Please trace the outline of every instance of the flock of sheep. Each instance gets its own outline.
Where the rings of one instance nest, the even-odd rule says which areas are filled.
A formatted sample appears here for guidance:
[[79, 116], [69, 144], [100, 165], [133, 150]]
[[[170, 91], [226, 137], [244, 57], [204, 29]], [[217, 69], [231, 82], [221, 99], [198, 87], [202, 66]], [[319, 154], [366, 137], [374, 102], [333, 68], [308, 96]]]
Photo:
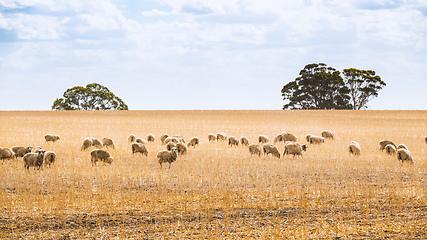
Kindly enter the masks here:
[[[251, 156], [263, 154], [267, 156], [270, 154], [274, 157], [280, 159], [281, 155], [279, 150], [274, 144], [281, 142], [285, 142], [283, 156], [287, 155], [300, 156], [309, 147], [305, 144], [301, 144], [296, 142], [298, 138], [292, 133], [284, 132], [275, 136], [272, 144], [267, 136], [261, 134], [258, 138], [258, 144], [254, 143], [250, 144], [248, 138], [244, 136], [239, 139], [233, 136], [228, 137], [226, 133], [221, 132], [217, 134], [210, 133], [208, 136], [208, 142], [225, 142], [228, 140], [228, 147], [243, 145], [242, 146], [248, 147]], [[39, 169], [44, 165], [48, 167], [55, 162], [56, 154], [52, 151], [46, 151], [39, 147], [35, 147], [32, 153], [33, 147], [14, 146], [10, 149], [4, 147], [0, 147], [0, 160], [22, 158], [26, 169], [33, 167]], [[157, 152], [157, 158], [161, 168], [163, 163], [169, 163], [169, 168], [179, 155], [185, 155], [188, 151], [189, 147], [195, 147], [201, 143], [198, 137], [192, 137], [186, 145], [184, 136], [178, 135], [170, 136], [165, 134], [160, 137], [161, 144], [167, 149]], [[95, 138], [89, 137], [84, 139], [81, 148], [82, 151], [94, 147], [90, 154], [92, 166], [101, 161], [110, 164], [113, 162], [113, 158], [107, 150], [100, 149], [104, 147], [115, 149], [114, 141], [106, 137], [102, 139], [102, 142]], [[396, 155], [399, 161], [413, 163], [412, 154], [404, 144], [395, 145], [392, 141], [384, 140], [379, 142], [380, 150], [385, 152], [390, 155]], [[147, 142], [154, 142], [156, 138], [153, 134], [149, 134], [146, 141], [144, 138], [136, 138], [133, 134], [128, 137], [128, 141], [131, 145], [131, 150], [132, 154], [140, 154], [147, 157], [148, 155]], [[334, 133], [328, 130], [324, 130], [320, 136], [310, 134], [306, 135], [306, 141], [310, 144], [321, 144], [325, 142], [325, 139], [334, 139]], [[349, 154], [361, 155], [361, 148], [358, 142], [350, 141], [348, 148]], [[46, 142], [55, 142], [60, 140], [60, 136], [52, 134], [46, 134], [45, 137]], [[427, 143], [427, 136], [424, 141]]]

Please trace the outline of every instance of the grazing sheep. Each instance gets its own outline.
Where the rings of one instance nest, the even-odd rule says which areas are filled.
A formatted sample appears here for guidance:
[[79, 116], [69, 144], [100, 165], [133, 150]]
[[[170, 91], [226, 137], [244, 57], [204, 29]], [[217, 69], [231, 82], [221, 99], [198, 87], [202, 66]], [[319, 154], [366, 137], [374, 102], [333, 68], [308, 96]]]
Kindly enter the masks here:
[[361, 149], [359, 143], [355, 142], [356, 141], [351, 141], [349, 144], [349, 152], [350, 154], [359, 155], [361, 154]]
[[323, 137], [326, 139], [334, 139], [334, 134], [333, 132], [329, 130], [326, 130], [322, 132], [321, 135]]
[[179, 155], [183, 155], [187, 153], [188, 149], [186, 145], [184, 144], [186, 143], [180, 142], [176, 144], [176, 147]]
[[147, 158], [148, 156], [148, 150], [144, 144], [138, 143], [134, 142], [136, 143], [133, 143], [131, 147], [132, 151], [132, 154], [140, 153], [142, 157], [144, 154]]
[[401, 148], [397, 150], [397, 159], [402, 162], [402, 165], [404, 161], [411, 162], [409, 163], [413, 164], [413, 161], [411, 153], [409, 150], [402, 148]]
[[56, 159], [56, 154], [52, 151], [46, 151], [44, 154], [44, 164], [49, 167], [50, 167], [50, 165], [54, 163]]
[[259, 143], [268, 143], [269, 142], [269, 138], [267, 136], [263, 135], [259, 135], [258, 139], [259, 141]]
[[0, 147], [0, 158], [1, 160], [10, 159], [14, 159], [15, 155], [15, 154], [12, 150], [8, 148]]
[[274, 139], [274, 143], [281, 142], [283, 141], [283, 137], [282, 134], [277, 134], [279, 135], [276, 135]]
[[169, 152], [172, 148], [176, 147], [176, 143], [172, 141], [171, 141], [166, 144], [166, 148]]
[[35, 170], [36, 166], [39, 171], [44, 161], [44, 155], [45, 151], [43, 150], [38, 151], [40, 152], [34, 153], [29, 153], [25, 154], [23, 158], [24, 164], [24, 169], [25, 167], [28, 171], [30, 166], [34, 167]]
[[256, 155], [261, 156], [262, 150], [261, 146], [257, 144], [250, 144], [249, 147], [249, 151], [251, 154], [251, 158], [254, 154], [258, 154]]
[[163, 134], [160, 139], [162, 143], [162, 145], [166, 144], [165, 141], [165, 139], [169, 137], [169, 135], [167, 134]]
[[380, 150], [382, 151], [384, 150], [386, 145], [390, 144], [394, 146], [396, 148], [397, 148], [396, 144], [395, 144], [391, 141], [385, 140], [383, 140], [379, 142], [380, 146]]
[[170, 167], [172, 162], [176, 161], [177, 157], [177, 148], [172, 148], [170, 151], [166, 150], [160, 151], [157, 153], [157, 157], [160, 165], [162, 169], [162, 163], [169, 163], [169, 169]]
[[240, 140], [241, 145], [244, 146], [248, 146], [249, 145], [249, 141], [247, 137], [243, 136], [242, 136]]
[[128, 142], [132, 143], [135, 142], [136, 138], [135, 135], [131, 134], [128, 138]]
[[387, 144], [385, 147], [386, 154], [387, 153], [390, 155], [394, 155], [396, 152], [396, 148], [391, 144]]
[[100, 148], [98, 149], [102, 148], [102, 145], [100, 141], [96, 138], [92, 138], [92, 142], [93, 142], [92, 146], [96, 147], [94, 148]]
[[297, 137], [294, 134], [286, 132], [283, 132], [282, 135], [282, 140], [283, 142], [290, 141], [295, 142], [297, 141]]
[[111, 148], [115, 149], [115, 147], [114, 143], [112, 139], [107, 137], [104, 137], [102, 141], [103, 144], [102, 145], [107, 148], [111, 147]]
[[92, 166], [96, 165], [97, 160], [98, 161], [102, 161], [106, 163], [111, 164], [113, 161], [113, 159], [109, 152], [108, 152], [104, 150], [99, 149], [95, 149], [91, 151], [91, 160]]
[[197, 144], [198, 145], [199, 145], [199, 141], [200, 142], [198, 137], [195, 137], [191, 138], [187, 145], [189, 147], [191, 146], [195, 148]]
[[16, 159], [17, 158], [19, 157], [23, 157], [26, 153], [30, 153], [32, 151], [32, 147], [31, 146], [25, 147], [18, 146], [14, 146], [13, 148], [12, 146], [12, 150], [15, 154]]
[[174, 137], [168, 137], [164, 140], [164, 144], [167, 144], [172, 141], [172, 142], [176, 143], [175, 144], [179, 142], [178, 138]]
[[223, 141], [226, 141], [227, 139], [227, 134], [223, 132], [221, 132], [217, 134], [217, 141], [221, 141], [219, 140]]
[[60, 140], [60, 136], [59, 135], [51, 134], [46, 134], [44, 137], [46, 141], [47, 142], [51, 141], [52, 142], [56, 142], [56, 141]]
[[45, 151], [41, 148], [43, 147], [37, 146], [34, 148], [34, 153], [37, 153], [41, 151]]
[[272, 144], [267, 143], [263, 145], [263, 150], [264, 154], [268, 156], [268, 154], [272, 154], [274, 158], [275, 157], [278, 157], [276, 158], [280, 159], [280, 153], [276, 146], [272, 145]]
[[218, 140], [217, 139], [217, 136], [215, 134], [211, 133], [208, 135], [208, 138], [209, 142], [214, 141]]
[[310, 142], [310, 137], [311, 139], [312, 134], [307, 134], [305, 137], [306, 141], [309, 142]]
[[155, 136], [152, 134], [148, 134], [147, 139], [148, 142], [154, 142], [155, 140]]
[[324, 139], [323, 137], [311, 135], [310, 138], [310, 144], [319, 144], [324, 143]]
[[185, 143], [185, 140], [183, 136], [178, 134], [179, 135], [175, 135], [172, 137], [174, 137], [179, 141], [177, 142], [181, 142]]
[[93, 146], [93, 138], [89, 137], [84, 139], [81, 147], [81, 151], [83, 151], [92, 146]]
[[136, 141], [138, 143], [142, 144], [146, 144], [147, 143], [145, 139], [141, 138], [137, 138]]
[[239, 143], [239, 139], [235, 138], [237, 137], [231, 136], [230, 136], [228, 140], [228, 144], [231, 148], [234, 144], [234, 146], [238, 147]]
[[286, 143], [284, 147], [284, 151], [283, 156], [290, 154], [292, 154], [295, 159], [295, 155], [302, 156], [302, 151], [306, 151], [307, 147], [304, 143], [304, 145], [294, 142], [289, 142], [291, 143]]
[[397, 147], [397, 149], [401, 149], [402, 148], [408, 150], [408, 147], [404, 144], [399, 144]]

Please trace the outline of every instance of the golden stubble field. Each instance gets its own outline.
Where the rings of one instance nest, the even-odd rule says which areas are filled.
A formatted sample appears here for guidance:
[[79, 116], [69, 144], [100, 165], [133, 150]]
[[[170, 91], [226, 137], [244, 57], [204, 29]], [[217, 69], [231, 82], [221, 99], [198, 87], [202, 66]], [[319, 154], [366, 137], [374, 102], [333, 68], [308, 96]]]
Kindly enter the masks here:
[[[138, 239], [168, 238], [177, 239], [199, 238], [306, 239], [381, 239], [385, 238], [422, 239], [427, 238], [427, 145], [424, 139], [427, 134], [427, 111], [76, 111], [72, 112], [54, 111], [35, 112], [0, 112], [0, 147], [41, 146], [46, 150], [52, 150], [58, 155], [54, 166], [39, 171], [32, 169], [28, 172], [24, 169], [22, 157], [14, 161], [6, 160], [0, 167], [0, 238], [49, 239]], [[325, 129], [335, 132], [335, 139], [318, 146], [309, 146], [303, 158], [283, 157], [279, 160], [271, 157], [251, 157], [246, 147], [230, 148], [223, 142], [208, 143], [207, 134], [224, 131], [230, 136], [245, 136], [255, 143], [259, 134], [265, 134], [272, 140], [276, 134], [287, 131], [299, 136], [298, 142], [305, 143], [304, 136], [309, 133], [318, 135]], [[163, 133], [183, 135], [186, 140], [199, 136], [201, 144], [173, 163], [171, 168], [160, 169], [155, 153], [164, 148], [159, 139]], [[116, 149], [110, 151], [115, 160], [111, 165], [90, 166], [90, 150], [79, 151], [84, 137], [110, 137], [115, 141]], [[403, 164], [379, 151], [378, 142], [384, 139], [406, 144], [413, 155], [414, 165]], [[156, 136], [156, 142], [147, 144], [149, 157], [133, 156], [127, 139], [130, 134], [145, 138], [150, 132]], [[349, 156], [347, 148], [349, 141], [358, 141], [363, 152], [360, 157]], [[57, 134], [62, 138], [57, 143], [45, 143], [43, 136], [48, 133]], [[279, 149], [283, 155], [283, 143], [278, 143]]]

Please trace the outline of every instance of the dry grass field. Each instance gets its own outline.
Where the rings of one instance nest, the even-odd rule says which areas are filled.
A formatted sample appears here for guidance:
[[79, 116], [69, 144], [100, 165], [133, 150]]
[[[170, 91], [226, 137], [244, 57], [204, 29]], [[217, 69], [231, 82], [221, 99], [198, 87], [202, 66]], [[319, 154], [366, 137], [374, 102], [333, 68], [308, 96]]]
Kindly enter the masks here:
[[[427, 239], [427, 145], [424, 139], [427, 135], [427, 111], [73, 111], [39, 111], [33, 112], [0, 112], [0, 146], [11, 148], [15, 146], [40, 146], [57, 154], [57, 160], [51, 168], [24, 170], [22, 158], [0, 162], [0, 239], [146, 239], [164, 238], [171, 239], [235, 239], [239, 238], [254, 239]], [[305, 143], [305, 134], [319, 134], [326, 129], [335, 132], [335, 140], [325, 140], [325, 144], [309, 147], [302, 158], [285, 157], [280, 159], [269, 157], [251, 157], [247, 147], [229, 148], [225, 142], [208, 143], [207, 134], [224, 131], [230, 136], [245, 136], [255, 143], [259, 134], [265, 134], [272, 140], [276, 134], [286, 131], [298, 135], [298, 142]], [[165, 164], [161, 170], [156, 157], [157, 152], [164, 149], [159, 140], [163, 133], [183, 135], [186, 140], [196, 136], [200, 138], [201, 144], [173, 163], [169, 170]], [[116, 148], [109, 151], [114, 158], [114, 163], [91, 166], [90, 150], [81, 151], [80, 147], [85, 136], [101, 139], [107, 136], [115, 140]], [[379, 151], [379, 141], [384, 139], [406, 144], [413, 155], [414, 164], [401, 164], [396, 158]], [[148, 157], [133, 156], [127, 139], [130, 134], [145, 138], [150, 132], [156, 136], [156, 142], [146, 144], [149, 151]], [[350, 156], [347, 148], [350, 141], [359, 141], [362, 151], [361, 156]], [[57, 134], [62, 137], [57, 143], [45, 143], [43, 136], [48, 133]], [[279, 149], [282, 155], [284, 143], [277, 143]]]

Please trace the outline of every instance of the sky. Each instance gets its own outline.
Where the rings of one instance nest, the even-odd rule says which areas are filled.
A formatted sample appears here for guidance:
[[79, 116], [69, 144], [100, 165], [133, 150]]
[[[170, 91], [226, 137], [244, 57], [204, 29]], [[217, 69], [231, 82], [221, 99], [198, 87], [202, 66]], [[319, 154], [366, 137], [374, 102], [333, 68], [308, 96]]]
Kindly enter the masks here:
[[296, 78], [305, 65], [313, 63], [324, 63], [340, 71], [347, 68], [373, 70], [388, 84], [368, 104], [368, 109], [379, 110], [407, 109], [412, 110], [427, 110], [427, 0], [308, 0], [294, 1], [272, 0], [113, 0], [0, 0], [0, 110], [50, 110], [55, 99], [60, 97], [69, 88], [96, 82], [105, 86], [128, 105], [130, 110], [229, 109], [282, 109], [284, 102], [281, 95], [282, 87]]

